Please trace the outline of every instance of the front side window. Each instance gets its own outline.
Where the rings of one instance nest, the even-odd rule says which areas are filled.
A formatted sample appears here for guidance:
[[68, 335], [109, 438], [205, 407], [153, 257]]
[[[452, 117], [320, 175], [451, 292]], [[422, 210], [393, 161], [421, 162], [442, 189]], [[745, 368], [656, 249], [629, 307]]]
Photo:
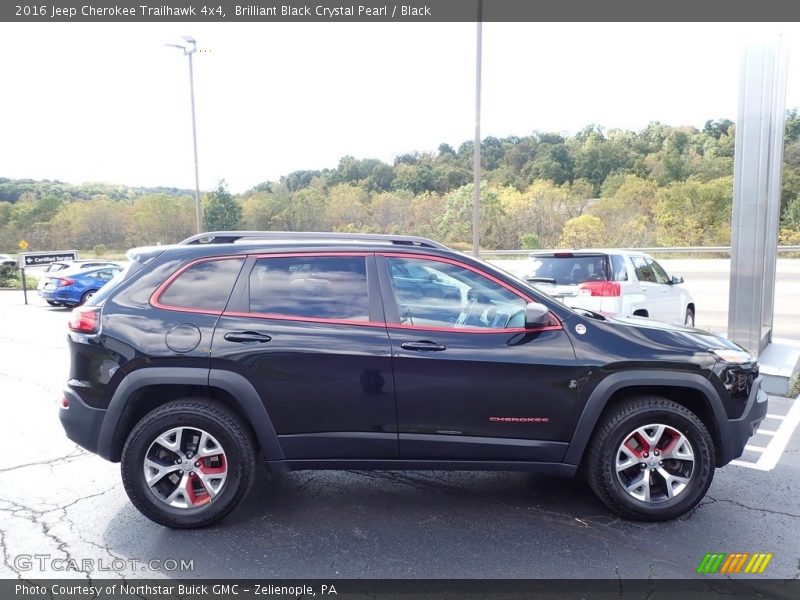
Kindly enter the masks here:
[[467, 268], [449, 263], [426, 259], [387, 257], [390, 279], [400, 318], [400, 324], [411, 326], [459, 329], [516, 328], [524, 327], [525, 299], [492, 280]]
[[369, 300], [365, 256], [305, 256], [299, 255], [292, 257], [259, 258], [254, 266], [249, 279], [249, 294], [250, 312], [294, 318], [343, 320], [361, 322], [369, 322]]
[[180, 274], [159, 297], [159, 302], [168, 307], [195, 309], [217, 312], [223, 312], [243, 262], [243, 257], [217, 260], [205, 260], [192, 265]]
[[657, 282], [655, 274], [645, 260], [644, 257], [638, 256], [633, 256], [631, 258], [635, 271], [637, 279], [641, 282], [648, 282], [655, 283]]
[[665, 284], [669, 283], [669, 278], [665, 270], [655, 261], [650, 259], [646, 259], [648, 264], [649, 264], [655, 275], [657, 283]]

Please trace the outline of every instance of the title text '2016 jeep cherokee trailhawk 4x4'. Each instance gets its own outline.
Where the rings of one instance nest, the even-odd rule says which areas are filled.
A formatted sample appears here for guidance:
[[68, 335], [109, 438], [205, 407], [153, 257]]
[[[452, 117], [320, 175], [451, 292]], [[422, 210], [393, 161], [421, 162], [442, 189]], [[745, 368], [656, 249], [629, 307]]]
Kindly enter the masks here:
[[133, 504], [150, 519], [175, 528], [210, 524], [232, 511], [250, 488], [259, 452], [271, 469], [542, 469], [571, 476], [581, 470], [600, 499], [616, 513], [631, 519], [660, 520], [679, 516], [697, 505], [710, 485], [714, 470], [738, 457], [767, 411], [756, 362], [736, 344], [695, 329], [643, 320], [612, 319], [568, 307], [498, 269], [423, 238], [371, 235], [259, 232], [223, 232], [198, 235], [174, 246], [132, 249], [128, 268], [71, 316], [70, 329], [71, 370], [59, 413], [68, 436], [85, 448], [121, 465], [123, 483]]

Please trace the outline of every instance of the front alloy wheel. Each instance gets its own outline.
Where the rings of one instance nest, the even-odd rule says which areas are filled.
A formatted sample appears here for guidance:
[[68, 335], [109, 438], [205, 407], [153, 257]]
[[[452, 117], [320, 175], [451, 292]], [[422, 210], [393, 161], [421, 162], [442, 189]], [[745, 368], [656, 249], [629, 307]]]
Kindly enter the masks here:
[[714, 442], [707, 428], [697, 415], [687, 407], [665, 398], [654, 396], [639, 396], [630, 398], [609, 408], [596, 427], [583, 465], [590, 485], [599, 498], [612, 510], [623, 517], [637, 520], [654, 521], [671, 519], [690, 511], [702, 500], [712, 481], [715, 463]]
[[664, 424], [649, 424], [638, 428], [629, 435], [619, 447], [616, 460], [616, 473], [619, 482], [629, 495], [639, 501], [655, 503], [673, 499], [682, 493], [691, 479], [694, 468], [694, 452], [687, 438], [675, 428]]

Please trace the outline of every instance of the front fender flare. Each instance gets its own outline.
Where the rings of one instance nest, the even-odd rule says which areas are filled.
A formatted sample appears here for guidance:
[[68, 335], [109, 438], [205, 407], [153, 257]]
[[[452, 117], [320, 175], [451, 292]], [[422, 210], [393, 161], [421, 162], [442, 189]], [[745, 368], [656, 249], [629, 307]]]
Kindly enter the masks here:
[[693, 389], [702, 393], [715, 420], [715, 425], [720, 435], [721, 444], [724, 445], [726, 428], [728, 422], [724, 407], [717, 391], [706, 378], [699, 374], [676, 371], [643, 370], [612, 373], [601, 381], [590, 394], [578, 421], [575, 432], [562, 461], [568, 464], [579, 465], [600, 417], [608, 402], [615, 392], [625, 388], [643, 386], [680, 387]]

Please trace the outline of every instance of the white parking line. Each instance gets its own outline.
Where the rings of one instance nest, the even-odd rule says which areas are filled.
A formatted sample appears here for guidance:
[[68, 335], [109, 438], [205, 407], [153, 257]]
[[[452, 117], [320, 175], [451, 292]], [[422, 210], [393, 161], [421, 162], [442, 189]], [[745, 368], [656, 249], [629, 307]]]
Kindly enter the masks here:
[[766, 418], [781, 420], [785, 420], [785, 416], [781, 415], [777, 415], [769, 413], [767, 413], [766, 416]]
[[776, 433], [776, 431], [767, 430], [763, 429], [758, 429], [756, 433], [770, 436], [774, 436]]
[[[782, 417], [777, 415], [767, 414], [768, 418], [778, 419], [782, 421], [776, 431], [769, 431], [768, 435], [773, 436], [766, 448], [758, 446], [746, 445], [744, 449], [762, 453], [756, 463], [738, 460], [730, 462], [735, 465], [765, 471], [770, 471], [776, 467], [784, 450], [788, 444], [791, 437], [800, 422], [800, 398], [794, 400], [788, 413]], [[766, 433], [759, 429], [757, 433]]]

